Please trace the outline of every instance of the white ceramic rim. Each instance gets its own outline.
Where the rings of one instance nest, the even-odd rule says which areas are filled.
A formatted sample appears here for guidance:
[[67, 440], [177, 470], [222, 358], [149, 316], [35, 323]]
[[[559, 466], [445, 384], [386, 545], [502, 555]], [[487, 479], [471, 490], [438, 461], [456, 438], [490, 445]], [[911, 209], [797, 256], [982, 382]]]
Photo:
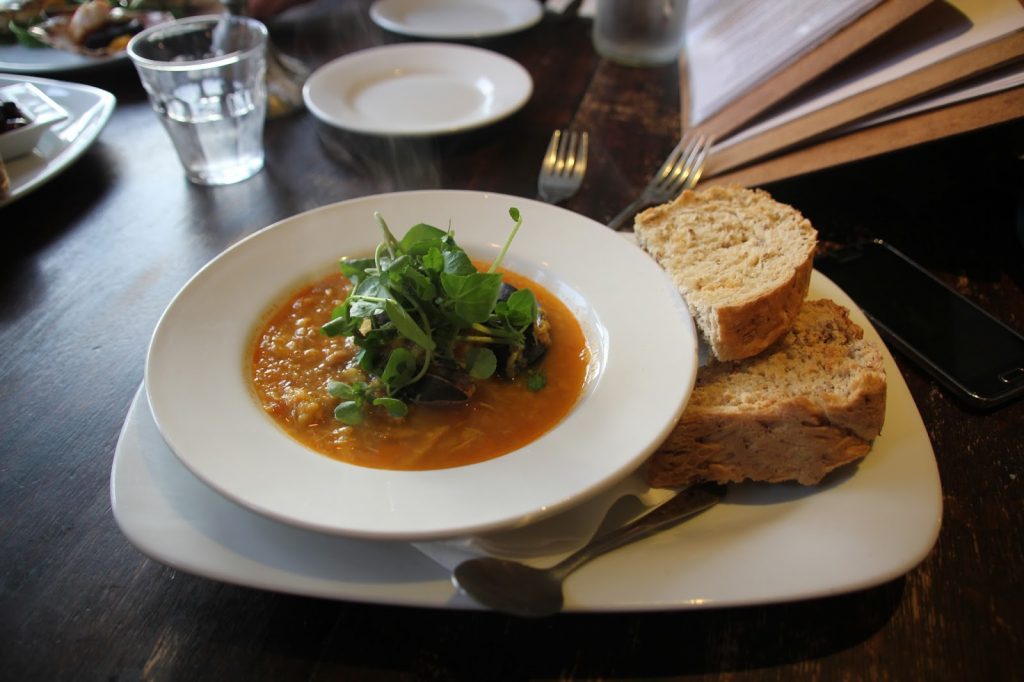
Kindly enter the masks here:
[[129, 59], [124, 50], [113, 55], [101, 57], [88, 56], [69, 51], [52, 48], [29, 47], [19, 44], [0, 44], [0, 73], [21, 75], [37, 77], [53, 75], [66, 76], [71, 73], [83, 71], [100, 70]]
[[481, 39], [514, 33], [536, 25], [543, 17], [543, 7], [535, 0], [459, 0], [448, 4], [461, 5], [477, 5], [496, 9], [504, 14], [506, 22], [498, 26], [488, 27], [459, 27], [448, 29], [424, 29], [403, 20], [403, 13], [416, 5], [439, 4], [428, 0], [376, 0], [370, 7], [370, 17], [378, 26], [398, 34], [414, 37], [436, 39]]
[[[573, 505], [611, 485], [635, 469], [661, 443], [682, 412], [697, 374], [697, 337], [691, 317], [671, 281], [646, 254], [596, 222], [563, 209], [520, 197], [465, 191], [415, 191], [352, 199], [286, 219], [239, 242], [206, 265], [174, 298], [156, 327], [148, 353], [145, 384], [155, 421], [172, 451], [198, 478], [229, 499], [280, 522], [329, 533], [379, 539], [423, 540], [461, 536], [530, 523]], [[386, 471], [348, 465], [313, 452], [285, 435], [257, 405], [246, 375], [246, 354], [260, 316], [304, 281], [330, 270], [338, 256], [370, 253], [379, 238], [371, 214], [379, 209], [398, 234], [420, 221], [446, 226], [450, 219], [460, 244], [476, 258], [495, 257], [513, 223], [506, 213], [511, 205], [520, 208], [525, 221], [506, 259], [506, 265], [545, 286], [564, 301], [582, 322], [593, 356], [591, 376], [576, 407], [550, 433], [511, 454], [470, 466], [423, 472]]]

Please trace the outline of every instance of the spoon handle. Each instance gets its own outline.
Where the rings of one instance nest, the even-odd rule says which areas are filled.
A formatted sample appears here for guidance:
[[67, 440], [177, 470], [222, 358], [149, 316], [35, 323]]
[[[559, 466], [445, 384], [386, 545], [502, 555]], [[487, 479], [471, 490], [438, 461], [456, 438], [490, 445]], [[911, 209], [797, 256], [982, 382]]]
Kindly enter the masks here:
[[716, 484], [702, 484], [684, 489], [673, 498], [647, 514], [638, 518], [631, 522], [597, 538], [548, 570], [563, 578], [581, 565], [600, 555], [634, 541], [644, 538], [675, 526], [683, 520], [699, 513], [715, 505], [724, 497], [726, 487]]

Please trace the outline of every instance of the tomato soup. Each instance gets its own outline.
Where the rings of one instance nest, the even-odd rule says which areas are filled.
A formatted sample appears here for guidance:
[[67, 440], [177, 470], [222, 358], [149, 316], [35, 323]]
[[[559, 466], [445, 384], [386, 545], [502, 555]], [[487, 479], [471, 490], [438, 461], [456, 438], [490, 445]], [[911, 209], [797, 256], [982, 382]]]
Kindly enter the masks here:
[[468, 465], [506, 454], [534, 441], [561, 421], [577, 402], [585, 380], [589, 359], [584, 334], [573, 314], [556, 296], [523, 276], [505, 270], [503, 279], [514, 287], [532, 289], [550, 324], [552, 343], [537, 366], [547, 379], [545, 387], [534, 392], [527, 388], [525, 374], [513, 380], [493, 378], [477, 382], [476, 392], [468, 403], [451, 407], [412, 406], [407, 417], [395, 420], [377, 409], [361, 424], [352, 427], [334, 419], [333, 412], [339, 401], [325, 389], [329, 379], [349, 381], [356, 370], [346, 369], [358, 349], [346, 338], [325, 336], [320, 330], [347, 296], [351, 284], [338, 272], [302, 288], [271, 312], [256, 335], [248, 369], [256, 396], [263, 409], [293, 438], [317, 452], [348, 463], [375, 468], [406, 470], [428, 470]]

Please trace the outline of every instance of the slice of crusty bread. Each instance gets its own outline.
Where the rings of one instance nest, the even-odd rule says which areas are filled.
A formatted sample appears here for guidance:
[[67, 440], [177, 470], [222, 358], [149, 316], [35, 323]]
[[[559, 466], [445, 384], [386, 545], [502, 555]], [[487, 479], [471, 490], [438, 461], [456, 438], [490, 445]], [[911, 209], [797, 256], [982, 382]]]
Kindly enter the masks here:
[[652, 486], [665, 487], [688, 485], [702, 480], [724, 483], [748, 480], [770, 482], [795, 481], [808, 485], [817, 483], [833, 469], [864, 457], [881, 429], [885, 414], [886, 380], [881, 351], [863, 337], [863, 330], [849, 319], [848, 310], [828, 299], [805, 302], [791, 330], [771, 348], [758, 356], [741, 361], [713, 362], [699, 370], [694, 390], [677, 427], [649, 460], [646, 473]]
[[766, 348], [789, 329], [807, 295], [817, 237], [815, 229], [796, 209], [778, 202], [764, 191], [731, 186], [683, 192], [675, 201], [648, 209], [636, 216], [634, 228], [638, 243], [666, 270], [683, 295], [699, 330], [718, 360], [732, 360], [754, 356]]

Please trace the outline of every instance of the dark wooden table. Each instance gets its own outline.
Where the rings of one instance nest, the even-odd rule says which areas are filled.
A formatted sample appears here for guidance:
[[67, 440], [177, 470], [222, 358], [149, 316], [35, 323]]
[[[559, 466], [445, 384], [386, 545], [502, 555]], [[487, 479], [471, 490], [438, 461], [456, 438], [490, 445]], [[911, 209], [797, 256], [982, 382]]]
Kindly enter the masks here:
[[[121, 535], [110, 512], [109, 475], [118, 432], [142, 376], [148, 337], [171, 296], [199, 267], [234, 241], [279, 219], [332, 202], [377, 192], [418, 188], [462, 188], [534, 196], [537, 166], [552, 128], [574, 124], [592, 132], [591, 166], [585, 184], [567, 207], [604, 222], [635, 195], [678, 137], [677, 69], [632, 70], [602, 61], [591, 50], [588, 21], [546, 22], [532, 30], [485, 43], [525, 65], [536, 81], [530, 104], [508, 120], [474, 133], [414, 141], [325, 134], [305, 112], [267, 125], [268, 168], [245, 184], [213, 189], [188, 185], [130, 65], [64, 76], [104, 87], [118, 96], [118, 108], [96, 144], [67, 171], [38, 191], [0, 210], [4, 246], [0, 274], [0, 679], [20, 680], [644, 678], [974, 680], [1022, 679], [1020, 652], [1024, 650], [1023, 537], [1024, 401], [985, 414], [963, 407], [904, 357], [896, 358], [931, 436], [943, 483], [944, 519], [937, 545], [921, 565], [902, 578], [854, 594], [771, 606], [667, 613], [567, 615], [531, 622], [485, 612], [462, 612], [338, 602], [247, 589], [174, 571], [142, 555]], [[1024, 130], [1018, 122], [767, 187], [806, 214], [827, 240], [846, 242], [862, 236], [884, 236], [1010, 325], [1024, 332], [1024, 259], [1022, 213]], [[367, 1], [322, 2], [285, 15], [272, 25], [279, 45], [314, 65], [362, 47], [400, 40], [377, 29], [366, 16]]]

